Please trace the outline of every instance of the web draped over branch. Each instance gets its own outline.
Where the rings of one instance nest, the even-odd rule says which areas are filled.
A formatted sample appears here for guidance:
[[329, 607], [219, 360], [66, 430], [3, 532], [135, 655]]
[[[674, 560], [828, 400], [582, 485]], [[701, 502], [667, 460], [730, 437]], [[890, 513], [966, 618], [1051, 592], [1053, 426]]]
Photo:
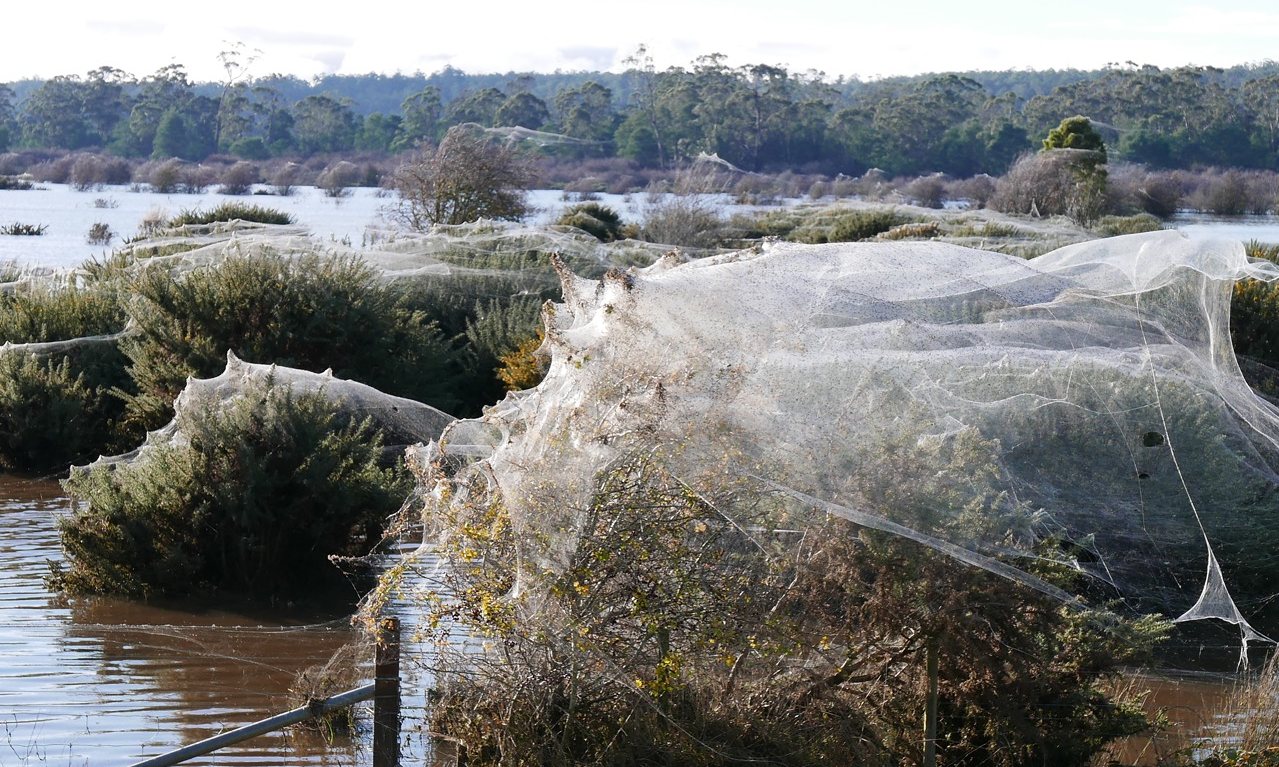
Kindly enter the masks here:
[[[537, 589], [538, 574], [568, 567], [600, 476], [626, 455], [659, 450], [668, 470], [699, 493], [707, 481], [744, 482], [785, 509], [777, 525], [811, 530], [830, 515], [910, 541], [1060, 598], [1122, 598], [1136, 609], [1161, 611], [1184, 620], [1216, 618], [1239, 626], [1246, 640], [1264, 638], [1245, 618], [1270, 592], [1265, 566], [1279, 518], [1279, 411], [1247, 387], [1231, 348], [1228, 323], [1231, 285], [1240, 278], [1279, 279], [1273, 266], [1249, 263], [1240, 244], [1187, 239], [1174, 231], [1070, 245], [1030, 261], [936, 242], [776, 245], [681, 264], [666, 258], [650, 267], [585, 280], [562, 267], [564, 301], [544, 311], [551, 371], [538, 388], [510, 395], [479, 419], [457, 422], [414, 458], [437, 504], [468, 503], [480, 492], [508, 509], [523, 570], [515, 590]], [[1068, 588], [1040, 578], [1044, 562], [1079, 575]]]

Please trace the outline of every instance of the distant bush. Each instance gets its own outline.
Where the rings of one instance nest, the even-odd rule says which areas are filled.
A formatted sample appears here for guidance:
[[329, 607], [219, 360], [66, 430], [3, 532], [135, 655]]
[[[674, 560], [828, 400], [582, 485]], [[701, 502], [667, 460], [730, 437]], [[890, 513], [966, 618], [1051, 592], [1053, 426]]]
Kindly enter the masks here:
[[0, 225], [0, 235], [17, 236], [42, 236], [47, 230], [49, 225], [39, 224], [31, 224], [17, 222], [7, 225]]
[[90, 228], [86, 236], [87, 244], [108, 245], [115, 236], [108, 224], [101, 222], [95, 222]]
[[383, 283], [377, 272], [360, 260], [310, 254], [292, 257], [268, 252], [228, 257], [224, 262], [176, 275], [161, 267], [142, 270], [130, 285], [135, 295], [128, 308], [136, 331], [121, 342], [139, 393], [128, 398], [129, 421], [154, 429], [171, 418], [171, 404], [189, 376], [208, 377], [222, 371], [228, 349], [246, 361], [279, 364], [318, 372], [330, 367], [337, 376], [357, 380], [389, 393], [410, 398], [450, 411], [454, 403], [453, 377], [457, 366], [439, 329], [421, 312], [410, 308], [399, 289]]
[[640, 239], [650, 242], [700, 249], [714, 249], [723, 245], [728, 232], [726, 222], [719, 212], [718, 205], [702, 196], [694, 194], [667, 194], [650, 203], [644, 213], [644, 219], [639, 231]]
[[1065, 215], [1084, 225], [1094, 222], [1106, 208], [1106, 185], [1107, 173], [1103, 153], [1082, 149], [1054, 149], [1026, 155], [1019, 159], [999, 181], [995, 193], [989, 201], [989, 207], [1002, 212], [1023, 215]]
[[283, 196], [291, 196], [298, 181], [302, 169], [295, 163], [286, 163], [274, 172], [270, 178], [270, 182], [276, 195]]
[[939, 174], [921, 177], [907, 183], [903, 189], [905, 195], [914, 205], [935, 209], [942, 208], [947, 195], [947, 185], [945, 177]]
[[170, 227], [189, 225], [203, 225], [218, 222], [225, 222], [237, 220], [267, 224], [291, 224], [295, 221], [290, 214], [274, 209], [251, 204], [236, 202], [226, 202], [206, 211], [197, 209], [184, 210], [169, 220], [166, 225]]
[[71, 169], [70, 182], [78, 191], [87, 191], [103, 185], [127, 184], [131, 177], [131, 169], [127, 160], [122, 158], [90, 154], [76, 155]]
[[0, 175], [0, 190], [9, 191], [25, 191], [33, 189], [34, 185], [31, 181], [13, 176], [7, 175]]
[[246, 160], [266, 160], [270, 155], [270, 151], [261, 137], [253, 136], [239, 138], [230, 145], [229, 150], [231, 154]]
[[328, 166], [317, 178], [317, 185], [327, 197], [338, 198], [348, 195], [350, 187], [358, 185], [361, 180], [361, 170], [351, 162], [341, 161]]
[[996, 180], [990, 176], [985, 174], [980, 174], [967, 179], [958, 180], [951, 183], [949, 195], [954, 199], [967, 200], [973, 208], [984, 208], [996, 191]]
[[252, 187], [258, 180], [258, 168], [252, 163], [240, 160], [224, 171], [218, 193], [229, 195], [246, 195], [251, 191]]
[[177, 425], [187, 440], [153, 447], [135, 462], [75, 472], [65, 484], [78, 506], [76, 514], [58, 523], [69, 566], [53, 575], [55, 587], [73, 593], [112, 593], [138, 597], [223, 592], [273, 598], [314, 592], [318, 582], [335, 573], [328, 555], [365, 555], [381, 536], [383, 520], [398, 508], [411, 486], [403, 469], [380, 469], [381, 437], [366, 424], [342, 419], [319, 394], [297, 395], [270, 382], [255, 385], [229, 402], [215, 400], [196, 403], [179, 415]]
[[624, 238], [622, 232], [623, 227], [621, 218], [618, 213], [611, 208], [595, 202], [586, 202], [566, 209], [556, 222], [557, 225], [574, 227], [585, 231], [603, 242], [609, 242]]
[[888, 231], [897, 226], [910, 222], [911, 219], [887, 208], [842, 212], [825, 226], [815, 224], [798, 228], [790, 236], [797, 241], [813, 243], [858, 241], [870, 239]]
[[1093, 226], [1093, 231], [1104, 237], [1114, 236], [1154, 231], [1162, 229], [1163, 225], [1157, 217], [1148, 213], [1142, 213], [1131, 216], [1104, 216]]

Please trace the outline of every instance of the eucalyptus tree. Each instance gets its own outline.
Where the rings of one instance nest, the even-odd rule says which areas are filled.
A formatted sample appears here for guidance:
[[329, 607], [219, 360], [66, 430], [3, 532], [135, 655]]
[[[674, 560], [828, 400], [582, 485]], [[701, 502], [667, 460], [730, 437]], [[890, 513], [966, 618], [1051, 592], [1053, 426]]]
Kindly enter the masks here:
[[544, 101], [536, 96], [525, 91], [521, 91], [507, 98], [493, 115], [493, 126], [512, 127], [522, 127], [535, 130], [540, 129], [550, 122], [550, 112]]
[[429, 85], [405, 98], [401, 104], [401, 116], [400, 131], [392, 145], [393, 152], [412, 148], [421, 142], [435, 139], [439, 129], [443, 109], [439, 87]]
[[613, 108], [613, 93], [609, 88], [593, 80], [589, 80], [579, 86], [562, 90], [554, 97], [554, 105], [560, 131], [566, 135], [576, 138], [600, 142], [610, 141], [619, 119]]
[[305, 154], [348, 151], [353, 148], [357, 129], [357, 121], [349, 103], [324, 94], [306, 96], [294, 105], [292, 112], [293, 119], [292, 132], [298, 150]]

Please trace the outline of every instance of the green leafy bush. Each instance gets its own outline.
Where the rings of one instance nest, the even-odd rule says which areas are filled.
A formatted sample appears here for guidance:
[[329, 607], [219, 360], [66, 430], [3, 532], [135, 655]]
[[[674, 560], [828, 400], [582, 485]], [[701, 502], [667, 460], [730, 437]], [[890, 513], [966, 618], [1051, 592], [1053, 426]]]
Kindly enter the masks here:
[[1163, 225], [1157, 217], [1149, 213], [1142, 213], [1130, 216], [1103, 216], [1094, 226], [1094, 231], [1098, 234], [1105, 237], [1147, 232], [1162, 229]]
[[318, 394], [297, 395], [269, 381], [252, 385], [232, 401], [206, 400], [178, 414], [177, 427], [187, 439], [150, 447], [131, 463], [98, 466], [75, 472], [64, 484], [79, 508], [59, 525], [69, 566], [54, 573], [53, 585], [72, 593], [110, 593], [134, 596], [175, 596], [204, 592], [224, 592], [259, 597], [282, 597], [313, 592], [318, 582], [334, 573], [329, 554], [366, 554], [381, 535], [383, 519], [397, 509], [410, 488], [405, 470], [380, 468], [381, 436], [366, 424], [345, 420]]
[[587, 232], [603, 242], [611, 242], [623, 238], [623, 225], [620, 215], [611, 208], [595, 202], [586, 202], [566, 209], [556, 222], [557, 225], [574, 227]]
[[226, 202], [206, 211], [196, 209], [184, 210], [167, 222], [167, 226], [174, 227], [189, 225], [200, 225], [237, 220], [267, 224], [293, 224], [295, 219], [289, 214], [272, 208], [237, 202]]
[[121, 342], [138, 392], [127, 400], [130, 421], [155, 429], [171, 417], [171, 404], [189, 376], [209, 377], [222, 371], [228, 349], [244, 360], [318, 371], [331, 368], [336, 376], [358, 380], [385, 392], [414, 399], [448, 411], [455, 403], [453, 381], [456, 367], [451, 349], [435, 324], [423, 312], [410, 308], [401, 291], [384, 283], [375, 270], [359, 259], [308, 254], [294, 257], [268, 252], [259, 254], [231, 256], [221, 263], [176, 276], [165, 268], [143, 269], [131, 283], [130, 315], [136, 331]]
[[85, 384], [84, 376], [74, 374], [68, 358], [40, 360], [33, 354], [18, 352], [0, 352], [0, 469], [8, 471], [42, 471], [65, 467], [70, 461], [84, 457], [100, 443], [93, 421], [101, 399], [101, 392]]
[[0, 440], [0, 467], [21, 471], [63, 470], [69, 463], [119, 449], [140, 436], [140, 432], [126, 433], [120, 426], [124, 403], [112, 392], [130, 389], [125, 359], [116, 340], [107, 336], [123, 329], [127, 320], [114, 285], [105, 271], [91, 275], [83, 287], [64, 283], [23, 285], [10, 292], [0, 293], [0, 343], [66, 342], [36, 354], [11, 351], [0, 362], [0, 418], [4, 433]]

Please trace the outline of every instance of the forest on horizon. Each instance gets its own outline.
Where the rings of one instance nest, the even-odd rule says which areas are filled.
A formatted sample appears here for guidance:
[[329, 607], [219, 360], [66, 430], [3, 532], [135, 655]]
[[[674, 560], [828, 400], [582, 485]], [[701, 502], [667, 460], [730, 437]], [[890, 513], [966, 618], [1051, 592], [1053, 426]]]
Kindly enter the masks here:
[[203, 160], [215, 154], [253, 160], [367, 153], [390, 155], [438, 140], [450, 126], [462, 123], [533, 130], [542, 153], [573, 159], [619, 156], [647, 168], [670, 168], [709, 153], [746, 170], [858, 175], [873, 167], [897, 176], [940, 172], [957, 177], [1003, 173], [1018, 155], [1039, 147], [1046, 133], [1067, 116], [1087, 115], [1105, 138], [1112, 159], [1165, 169], [1207, 166], [1279, 170], [1279, 63], [1269, 61], [1226, 69], [1190, 66], [1168, 69], [1129, 62], [1094, 71], [1064, 70], [945, 73], [861, 81], [761, 64], [729, 67], [722, 56], [710, 53], [685, 66], [659, 69], [641, 54], [625, 72], [467, 74], [450, 67], [429, 75], [329, 75], [310, 81], [280, 74], [210, 83], [191, 82], [183, 66], [172, 64], [141, 78], [106, 65], [85, 74], [0, 84], [0, 152], [99, 151], [127, 158]]

